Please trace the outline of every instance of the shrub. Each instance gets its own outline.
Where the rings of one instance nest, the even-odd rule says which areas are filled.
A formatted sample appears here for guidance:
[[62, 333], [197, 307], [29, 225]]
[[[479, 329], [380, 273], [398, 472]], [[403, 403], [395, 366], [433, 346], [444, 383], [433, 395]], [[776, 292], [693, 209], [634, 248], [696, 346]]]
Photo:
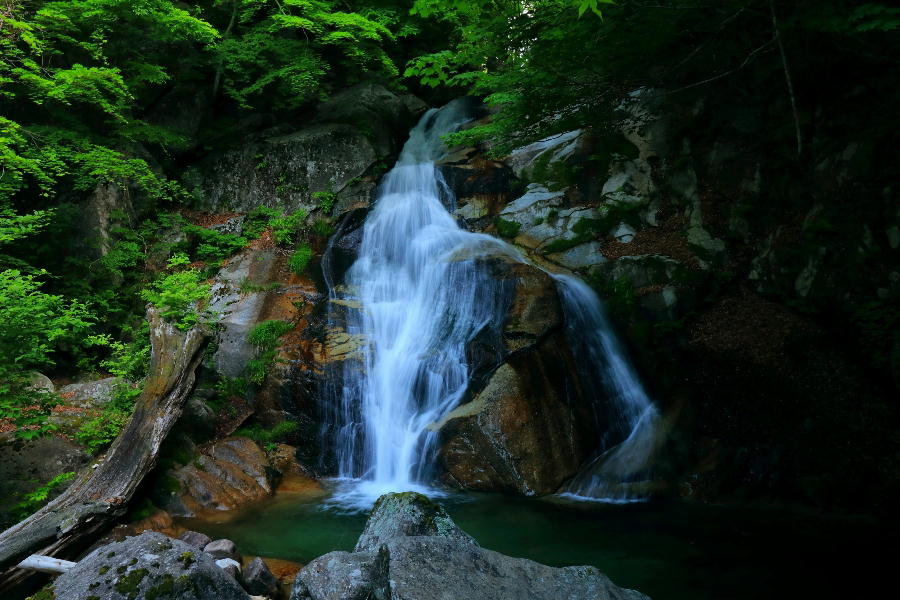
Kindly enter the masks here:
[[334, 232], [334, 228], [330, 222], [326, 219], [317, 219], [312, 226], [312, 232], [318, 235], [325, 237], [330, 236]]
[[498, 233], [501, 237], [508, 238], [514, 238], [518, 233], [522, 225], [513, 221], [505, 220], [499, 217], [496, 217], [495, 224]]
[[110, 445], [116, 438], [127, 423], [133, 411], [135, 401], [142, 391], [140, 387], [126, 383], [121, 383], [113, 389], [113, 398], [103, 409], [100, 415], [82, 424], [74, 436], [77, 441], [87, 447], [90, 453], [94, 454]]
[[304, 221], [308, 215], [307, 210], [300, 209], [292, 213], [285, 214], [270, 221], [270, 225], [272, 229], [272, 234], [274, 241], [278, 244], [290, 244], [294, 243]]
[[312, 250], [308, 244], [303, 244], [293, 252], [288, 261], [289, 268], [295, 273], [299, 275], [304, 272], [313, 255]]
[[278, 338], [294, 328], [292, 324], [276, 320], [269, 320], [256, 325], [248, 334], [247, 341], [258, 348], [258, 355], [248, 362], [247, 369], [248, 380], [261, 385], [275, 360]]
[[331, 214], [336, 200], [336, 194], [331, 191], [320, 191], [312, 194], [313, 199], [317, 200], [319, 209], [325, 214]]
[[32, 492], [24, 495], [22, 501], [15, 506], [16, 515], [20, 520], [25, 518], [32, 514], [45, 504], [51, 492], [60, 485], [72, 479], [77, 474], [74, 472], [65, 472], [56, 476], [46, 483], [40, 486]]
[[201, 280], [200, 272], [192, 268], [170, 274], [154, 282], [151, 287], [141, 291], [141, 297], [158, 308], [162, 317], [172, 323], [181, 330], [187, 330], [199, 323], [201, 318], [201, 313], [198, 306], [207, 303], [210, 297], [210, 285]]
[[288, 435], [297, 430], [298, 426], [297, 422], [285, 420], [279, 423], [270, 429], [266, 429], [258, 424], [242, 427], [235, 432], [235, 435], [249, 438], [259, 444], [268, 447], [265, 449], [270, 450], [272, 445], [277, 442], [281, 441]]

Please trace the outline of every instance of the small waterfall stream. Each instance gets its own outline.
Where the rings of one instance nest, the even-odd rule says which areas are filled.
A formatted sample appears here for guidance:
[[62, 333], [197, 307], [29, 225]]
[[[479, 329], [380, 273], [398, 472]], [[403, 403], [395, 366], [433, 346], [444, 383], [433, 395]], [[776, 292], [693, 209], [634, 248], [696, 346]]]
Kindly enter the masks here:
[[567, 334], [588, 380], [601, 382], [608, 402], [613, 410], [601, 453], [567, 484], [565, 493], [576, 498], [623, 502], [639, 500], [644, 497], [635, 478], [646, 474], [660, 441], [659, 413], [647, 394], [606, 316], [602, 302], [593, 290], [581, 280], [567, 275], [553, 275], [557, 281], [567, 322]]
[[[428, 428], [456, 406], [467, 389], [470, 374], [465, 347], [482, 329], [502, 323], [505, 308], [499, 283], [491, 277], [478, 258], [497, 253], [525, 261], [515, 248], [492, 236], [463, 231], [450, 213], [454, 199], [434, 164], [445, 151], [440, 137], [470, 120], [465, 100], [458, 100], [427, 112], [412, 131], [396, 165], [385, 177], [377, 193], [377, 202], [365, 221], [358, 257], [347, 273], [342, 286], [330, 285], [330, 326], [334, 328], [337, 307], [344, 311], [346, 339], [357, 345], [359, 360], [343, 360], [339, 381], [325, 400], [326, 423], [340, 479], [344, 481], [332, 501], [367, 508], [382, 493], [412, 490], [433, 493], [428, 487], [436, 451], [437, 433]], [[655, 422], [656, 413], [608, 327], [596, 296], [586, 285], [571, 277], [557, 276], [571, 330], [587, 332], [586, 359], [598, 366], [597, 376], [605, 381], [622, 417], [616, 423], [625, 442], [595, 459], [589, 479], [576, 479], [570, 492], [580, 497], [597, 497], [592, 485], [646, 459], [631, 456], [643, 452], [643, 425]]]

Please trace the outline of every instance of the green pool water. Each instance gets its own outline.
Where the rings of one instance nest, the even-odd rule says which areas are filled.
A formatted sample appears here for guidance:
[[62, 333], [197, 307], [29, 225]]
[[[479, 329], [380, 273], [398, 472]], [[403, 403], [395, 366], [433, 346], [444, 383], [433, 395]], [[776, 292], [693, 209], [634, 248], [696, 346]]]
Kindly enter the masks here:
[[[677, 503], [644, 503], [624, 505], [601, 505], [467, 493], [440, 499], [453, 518], [485, 548], [555, 566], [589, 564], [597, 566], [619, 585], [637, 589], [658, 600], [673, 599], [859, 598], [879, 591], [891, 572], [898, 531], [868, 519], [819, 515], [771, 508], [739, 508]], [[260, 504], [225, 522], [186, 520], [181, 524], [214, 537], [232, 538], [244, 554], [281, 558], [305, 563], [331, 550], [351, 550], [365, 523], [366, 514], [345, 512], [323, 506], [322, 499], [285, 495]]]

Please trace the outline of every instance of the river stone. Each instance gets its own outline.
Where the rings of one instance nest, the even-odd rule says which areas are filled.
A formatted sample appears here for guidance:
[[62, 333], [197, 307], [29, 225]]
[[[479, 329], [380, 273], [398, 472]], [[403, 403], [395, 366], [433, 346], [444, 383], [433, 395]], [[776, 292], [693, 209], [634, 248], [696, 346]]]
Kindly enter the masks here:
[[241, 567], [239, 562], [231, 558], [223, 558], [215, 561], [216, 566], [217, 566], [234, 579], [239, 582], [241, 581]]
[[425, 496], [415, 492], [385, 494], [377, 500], [353, 551], [358, 552], [377, 549], [386, 542], [394, 538], [410, 536], [437, 536], [446, 537], [460, 543], [477, 545], [473, 538], [460, 529], [452, 520], [443, 508]]
[[210, 537], [202, 533], [194, 531], [186, 531], [178, 538], [182, 541], [198, 549], [202, 549], [212, 541]]
[[238, 563], [241, 563], [241, 556], [238, 551], [234, 542], [226, 539], [215, 540], [204, 546], [203, 551], [216, 559], [231, 559]]
[[156, 495], [159, 504], [173, 515], [189, 517], [199, 512], [211, 510], [231, 510], [272, 494], [274, 475], [265, 452], [251, 439], [240, 437], [230, 437], [216, 442], [204, 450], [192, 463], [171, 471], [167, 471], [167, 476], [179, 483], [179, 490]]
[[156, 600], [249, 600], [249, 596], [236, 581], [218, 567], [212, 558], [182, 541], [171, 539], [157, 532], [146, 532], [138, 536], [126, 538], [124, 541], [102, 546], [77, 563], [71, 570], [59, 576], [54, 584], [56, 600], [143, 600], [152, 598]]
[[379, 560], [379, 553], [374, 551], [348, 553], [341, 551], [335, 551], [324, 555], [314, 560], [301, 570], [295, 581], [290, 600], [368, 600], [375, 598], [387, 600], [387, 576], [385, 572], [385, 560]]
[[253, 595], [274, 597], [277, 593], [279, 588], [277, 579], [260, 557], [255, 557], [248, 565], [243, 574], [243, 582], [246, 590]]

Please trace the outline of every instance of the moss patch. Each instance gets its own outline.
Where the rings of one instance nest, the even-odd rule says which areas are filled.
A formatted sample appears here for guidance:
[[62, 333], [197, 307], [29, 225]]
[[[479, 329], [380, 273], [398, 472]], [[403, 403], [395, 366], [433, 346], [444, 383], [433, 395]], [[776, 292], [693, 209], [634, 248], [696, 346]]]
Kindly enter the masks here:
[[119, 579], [114, 586], [116, 590], [131, 600], [135, 600], [138, 596], [140, 584], [149, 573], [147, 569], [137, 569], [125, 575]]

